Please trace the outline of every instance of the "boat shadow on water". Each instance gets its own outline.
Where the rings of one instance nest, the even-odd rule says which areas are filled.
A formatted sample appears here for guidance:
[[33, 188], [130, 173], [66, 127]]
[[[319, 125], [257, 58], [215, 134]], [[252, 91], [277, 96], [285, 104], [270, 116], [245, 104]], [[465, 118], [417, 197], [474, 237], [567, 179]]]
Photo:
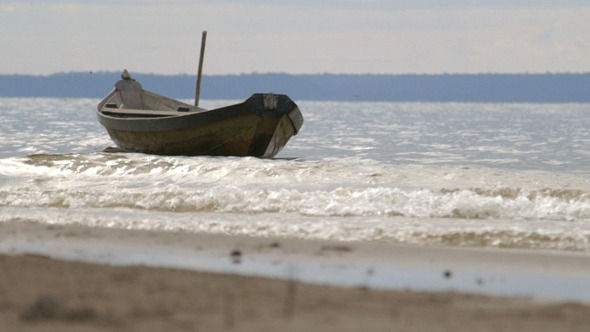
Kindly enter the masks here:
[[[137, 152], [127, 150], [114, 146], [110, 146], [103, 149], [99, 152], [103, 153], [112, 154], [126, 154], [135, 153]], [[250, 156], [255, 158], [269, 160], [282, 160], [289, 161], [306, 160], [302, 157], [291, 157], [261, 156]], [[232, 156], [225, 156], [205, 155], [201, 155], [197, 157], [221, 158], [228, 157], [234, 157]], [[177, 155], [174, 157], [195, 157], [197, 156]]]

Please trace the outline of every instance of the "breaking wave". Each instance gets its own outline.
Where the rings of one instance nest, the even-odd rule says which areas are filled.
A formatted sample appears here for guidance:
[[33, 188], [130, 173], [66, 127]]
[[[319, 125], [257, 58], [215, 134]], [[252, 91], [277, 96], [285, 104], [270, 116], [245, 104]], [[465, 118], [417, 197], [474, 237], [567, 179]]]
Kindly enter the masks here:
[[106, 209], [119, 208], [151, 211], [241, 213], [294, 213], [306, 216], [398, 216], [424, 218], [590, 220], [590, 192], [586, 189], [572, 189], [573, 184], [585, 185], [575, 178], [555, 180], [550, 174], [515, 175], [497, 170], [458, 169], [437, 167], [383, 165], [370, 160], [345, 161], [333, 160], [322, 161], [270, 160], [251, 158], [172, 158], [138, 155], [98, 153], [89, 155], [34, 155], [23, 158], [3, 159], [0, 169], [0, 176], [7, 184], [0, 188], [0, 206], [11, 207], [101, 208]]
[[[107, 191], [88, 189], [68, 189], [42, 190], [27, 188], [0, 191], [0, 206], [13, 207], [103, 208], [125, 208], [145, 210], [180, 212], [263, 213], [297, 213], [308, 216], [400, 216], [424, 218], [458, 218], [481, 219], [495, 218], [512, 219], [590, 220], [590, 194], [576, 190], [554, 190], [548, 189], [530, 192], [517, 189], [506, 188], [489, 190], [479, 189], [433, 191], [429, 189], [407, 191], [397, 188], [358, 188], [342, 187], [327, 191], [302, 191], [294, 189], [269, 189], [255, 190], [232, 186], [219, 186], [210, 188], [189, 190], [175, 189], [159, 190], [155, 192], [128, 189]], [[508, 192], [508, 197], [497, 193]]]

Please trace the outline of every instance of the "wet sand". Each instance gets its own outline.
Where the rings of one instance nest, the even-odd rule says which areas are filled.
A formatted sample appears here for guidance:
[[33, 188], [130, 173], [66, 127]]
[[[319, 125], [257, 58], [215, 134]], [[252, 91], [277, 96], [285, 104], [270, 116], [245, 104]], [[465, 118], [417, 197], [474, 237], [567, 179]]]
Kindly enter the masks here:
[[[257, 260], [268, 260], [279, 266], [287, 262], [306, 261], [344, 265], [362, 262], [375, 266], [388, 261], [398, 266], [425, 265], [441, 270], [441, 280], [453, 278], [463, 266], [501, 271], [518, 267], [534, 274], [552, 273], [581, 278], [587, 276], [588, 255], [416, 247], [276, 239], [86, 228], [78, 226], [56, 226], [14, 222], [0, 225], [0, 331], [160, 331], [165, 330], [210, 331], [221, 330], [244, 331], [278, 330], [287, 331], [472, 331], [524, 330], [547, 331], [580, 331], [590, 326], [590, 306], [570, 301], [548, 301], [519, 296], [490, 296], [433, 291], [384, 290], [362, 284], [350, 287], [304, 283], [293, 272], [294, 278], [270, 278], [249, 276], [242, 269]], [[195, 253], [194, 260], [212, 256], [227, 261], [226, 267], [211, 267], [219, 273], [193, 271], [194, 264], [182, 260], [192, 260], [188, 253]], [[154, 256], [161, 251], [182, 259], [170, 263], [169, 267], [147, 266], [133, 249]], [[127, 261], [105, 248], [127, 252]]]

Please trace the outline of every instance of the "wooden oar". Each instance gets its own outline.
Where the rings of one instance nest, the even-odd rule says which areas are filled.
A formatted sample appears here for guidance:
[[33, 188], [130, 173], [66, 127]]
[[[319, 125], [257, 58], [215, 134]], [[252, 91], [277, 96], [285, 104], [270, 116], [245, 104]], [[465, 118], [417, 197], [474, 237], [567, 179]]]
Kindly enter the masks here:
[[202, 33], [202, 37], [200, 55], [197, 81], [195, 97], [195, 106], [197, 106], [198, 108], [200, 96], [200, 90], [202, 73], [202, 69], [203, 65], [205, 48], [207, 31], [203, 31]]

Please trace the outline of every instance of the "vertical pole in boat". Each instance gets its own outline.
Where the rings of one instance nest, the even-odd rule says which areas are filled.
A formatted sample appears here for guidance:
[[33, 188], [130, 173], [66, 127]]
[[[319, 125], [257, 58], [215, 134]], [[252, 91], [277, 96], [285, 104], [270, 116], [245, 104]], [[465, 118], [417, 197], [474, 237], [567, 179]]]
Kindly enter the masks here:
[[195, 98], [195, 106], [197, 106], [198, 108], [200, 96], [200, 89], [202, 73], [202, 69], [203, 65], [205, 48], [207, 31], [203, 31], [202, 35], [201, 46], [199, 62], [198, 73], [196, 89]]

